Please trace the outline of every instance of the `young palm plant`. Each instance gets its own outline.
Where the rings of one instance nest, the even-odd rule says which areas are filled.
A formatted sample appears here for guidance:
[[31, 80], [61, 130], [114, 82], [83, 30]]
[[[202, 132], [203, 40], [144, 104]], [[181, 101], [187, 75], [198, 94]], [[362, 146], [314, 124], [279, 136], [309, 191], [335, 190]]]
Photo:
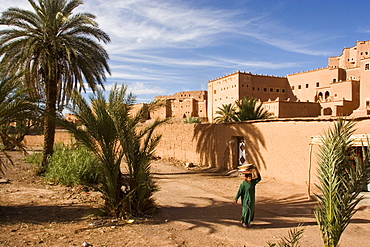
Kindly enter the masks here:
[[273, 243], [269, 242], [267, 243], [269, 247], [300, 247], [299, 242], [303, 235], [304, 229], [302, 224], [299, 224], [298, 226], [294, 228], [289, 230], [288, 235], [288, 237], [284, 237], [280, 239], [277, 243]]
[[215, 120], [216, 123], [220, 123], [233, 122], [237, 120], [236, 116], [235, 107], [234, 105], [230, 103], [231, 104], [222, 104], [222, 107], [218, 107], [219, 110], [215, 112], [219, 115], [215, 118]]
[[[1, 79], [0, 83], [0, 142], [4, 148], [10, 143], [11, 143], [21, 149], [23, 149], [23, 145], [11, 136], [6, 134], [8, 127], [27, 118], [35, 112], [38, 111], [35, 101], [29, 98], [26, 90], [20, 88], [22, 84], [21, 76], [19, 75], [17, 76], [13, 76]], [[0, 159], [0, 173], [4, 173], [5, 161], [7, 160], [11, 162], [10, 157], [5, 153], [7, 152], [2, 152], [2, 156], [5, 156], [6, 159]]]
[[235, 103], [237, 108], [236, 113], [236, 117], [237, 121], [255, 120], [258, 119], [267, 119], [272, 117], [272, 114], [270, 113], [262, 107], [262, 102], [257, 102], [259, 101], [255, 98], [245, 97]]
[[354, 132], [354, 122], [340, 119], [335, 123], [334, 129], [329, 129], [322, 138], [322, 143], [318, 157], [318, 162], [319, 166], [318, 173], [318, 177], [320, 182], [317, 186], [321, 193], [317, 195], [319, 203], [314, 211], [316, 219], [320, 228], [325, 246], [333, 247], [338, 245], [341, 235], [350, 222], [351, 217], [356, 213], [355, 206], [363, 199], [358, 195], [369, 181], [370, 169], [370, 151], [362, 146], [362, 155], [357, 155], [353, 150], [353, 143], [351, 136]]
[[[87, 102], [79, 93], [75, 92], [72, 96], [75, 106], [68, 109], [83, 123], [83, 129], [77, 126], [64, 120], [60, 122], [70, 131], [74, 134], [75, 138], [87, 147], [94, 155], [98, 160], [102, 174], [100, 184], [96, 187], [103, 195], [107, 213], [112, 216], [119, 217], [129, 215], [135, 216], [140, 214], [148, 212], [148, 208], [154, 208], [154, 203], [151, 198], [152, 194], [156, 189], [150, 175], [150, 162], [152, 155], [160, 137], [153, 135], [154, 130], [159, 124], [163, 122], [158, 120], [142, 130], [138, 130], [138, 125], [147, 111], [154, 108], [156, 104], [148, 104], [134, 115], [131, 111], [136, 98], [131, 94], [126, 95], [127, 86], [123, 86], [119, 88], [115, 86], [110, 93], [108, 102], [104, 97], [103, 91], [99, 90], [90, 98], [91, 102], [91, 109]], [[127, 165], [127, 174], [123, 174], [121, 170], [121, 165], [124, 158]]]

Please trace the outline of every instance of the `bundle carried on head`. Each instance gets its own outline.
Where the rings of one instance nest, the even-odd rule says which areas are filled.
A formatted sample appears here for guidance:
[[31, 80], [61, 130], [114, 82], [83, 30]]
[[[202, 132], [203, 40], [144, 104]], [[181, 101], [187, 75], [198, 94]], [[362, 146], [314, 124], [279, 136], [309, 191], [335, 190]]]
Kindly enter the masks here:
[[257, 175], [256, 168], [252, 165], [254, 164], [246, 164], [244, 165], [238, 166], [238, 170], [240, 173], [241, 174], [252, 174], [252, 177], [253, 179], [257, 177]]

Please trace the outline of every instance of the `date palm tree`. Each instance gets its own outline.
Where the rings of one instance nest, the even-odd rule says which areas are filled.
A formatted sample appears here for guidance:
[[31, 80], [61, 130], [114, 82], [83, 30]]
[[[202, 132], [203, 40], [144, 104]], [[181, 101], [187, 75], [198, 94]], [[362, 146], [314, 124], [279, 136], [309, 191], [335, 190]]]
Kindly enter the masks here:
[[257, 98], [245, 97], [240, 100], [236, 101], [236, 117], [237, 121], [255, 120], [258, 119], [267, 119], [272, 117], [272, 114], [270, 113], [262, 107], [262, 102], [258, 102]]
[[320, 228], [325, 247], [334, 247], [338, 245], [341, 235], [350, 222], [350, 220], [356, 211], [356, 207], [362, 198], [358, 195], [369, 181], [370, 175], [370, 150], [362, 147], [361, 155], [353, 151], [353, 141], [350, 136], [354, 133], [354, 122], [340, 119], [335, 123], [334, 128], [329, 130], [322, 138], [318, 160], [319, 167], [318, 172], [319, 183], [317, 186], [321, 193], [317, 195], [319, 202], [314, 212], [318, 224]]
[[[29, 99], [27, 92], [23, 89], [19, 89], [22, 83], [20, 74], [17, 76], [8, 77], [0, 80], [0, 133], [3, 133], [5, 128], [19, 121], [22, 121], [37, 111], [36, 103]], [[24, 148], [23, 147], [20, 142], [17, 142], [8, 136], [0, 138], [0, 142], [4, 147], [8, 144], [3, 142], [11, 142], [16, 145], [20, 148]], [[5, 151], [2, 151], [0, 156], [5, 156], [5, 160], [0, 158], [0, 173], [4, 173], [4, 168], [7, 160], [11, 162], [10, 158]]]
[[215, 118], [215, 120], [216, 123], [220, 123], [233, 122], [237, 120], [236, 118], [236, 114], [235, 107], [234, 105], [230, 103], [231, 104], [222, 104], [222, 107], [218, 107], [219, 110], [215, 113], [219, 115]]
[[94, 90], [98, 85], [102, 85], [105, 78], [105, 72], [111, 73], [107, 64], [108, 54], [98, 42], [110, 42], [109, 36], [99, 28], [95, 20], [95, 16], [89, 13], [72, 13], [81, 4], [82, 0], [37, 0], [28, 0], [33, 9], [32, 11], [15, 8], [10, 8], [2, 13], [0, 20], [0, 25], [6, 25], [10, 28], [0, 30], [0, 64], [3, 75], [15, 74], [19, 71], [24, 71], [25, 87], [32, 89], [32, 95], [45, 99], [44, 130], [44, 146], [41, 173], [46, 169], [48, 156], [52, 155], [54, 142], [56, 112], [61, 109], [70, 96], [66, 93], [72, 89], [85, 90], [84, 83]]
[[[105, 203], [107, 213], [112, 216], [119, 217], [129, 215], [138, 216], [142, 216], [151, 212], [155, 207], [152, 197], [157, 188], [151, 177], [150, 168], [150, 163], [153, 157], [153, 153], [161, 137], [154, 134], [154, 129], [165, 120], [155, 120], [153, 123], [141, 128], [138, 126], [148, 111], [155, 109], [156, 103], [147, 104], [136, 113], [132, 112], [132, 107], [135, 101], [135, 97], [131, 94], [126, 94], [127, 86], [122, 86], [121, 88], [115, 87], [111, 90], [108, 101], [104, 98], [103, 91], [99, 90], [89, 99], [92, 103], [91, 108], [87, 102], [79, 93], [75, 92], [72, 96], [75, 106], [68, 109], [81, 121], [83, 128], [77, 126], [65, 120], [60, 123], [73, 134], [75, 138], [87, 147], [97, 159], [102, 172], [101, 177], [101, 181], [96, 189], [102, 192]], [[121, 166], [127, 169], [122, 173]]]

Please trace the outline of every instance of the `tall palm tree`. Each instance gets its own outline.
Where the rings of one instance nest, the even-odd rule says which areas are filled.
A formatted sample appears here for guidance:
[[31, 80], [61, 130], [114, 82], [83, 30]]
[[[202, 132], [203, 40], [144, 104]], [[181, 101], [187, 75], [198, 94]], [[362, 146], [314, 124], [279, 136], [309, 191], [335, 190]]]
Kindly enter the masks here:
[[237, 121], [255, 120], [258, 119], [267, 119], [272, 117], [272, 114], [270, 113], [262, 107], [262, 102], [258, 102], [257, 98], [245, 97], [235, 103], [237, 108], [236, 113], [236, 117]]
[[0, 64], [2, 71], [5, 75], [10, 75], [20, 71], [24, 71], [26, 87], [33, 89], [33, 94], [45, 99], [44, 132], [44, 146], [41, 172], [46, 169], [47, 159], [53, 152], [56, 111], [61, 109], [69, 97], [67, 92], [72, 89], [85, 90], [84, 82], [95, 91], [97, 85], [102, 85], [105, 78], [105, 72], [111, 73], [107, 64], [108, 56], [107, 51], [96, 41], [110, 42], [109, 36], [99, 28], [94, 20], [95, 16], [89, 13], [72, 13], [81, 4], [82, 0], [38, 0], [38, 4], [33, 0], [28, 0], [32, 7], [33, 11], [16, 8], [10, 8], [2, 13], [0, 24], [9, 26], [9, 29], [0, 30]]
[[370, 175], [370, 150], [363, 147], [360, 155], [353, 151], [353, 143], [351, 136], [354, 132], [354, 122], [340, 119], [335, 124], [334, 128], [329, 130], [322, 138], [318, 160], [319, 167], [318, 172], [319, 184], [317, 186], [321, 193], [317, 195], [319, 202], [314, 212], [318, 224], [320, 228], [325, 246], [334, 247], [338, 245], [341, 235], [349, 223], [351, 218], [356, 212], [355, 206], [363, 199], [358, 195], [369, 181]]
[[234, 105], [230, 103], [231, 104], [222, 104], [222, 107], [218, 107], [219, 110], [215, 113], [219, 115], [215, 118], [215, 120], [216, 123], [220, 123], [233, 122], [237, 120], [236, 118], [236, 114], [235, 107]]
[[[3, 128], [7, 128], [11, 124], [25, 119], [31, 115], [37, 110], [36, 104], [29, 98], [27, 93], [24, 89], [20, 89], [21, 83], [22, 83], [20, 75], [6, 78], [0, 79], [0, 132], [3, 133]], [[3, 173], [3, 169], [5, 166], [6, 161], [0, 158], [0, 173]], [[2, 152], [6, 159], [11, 162], [6, 152]], [[3, 143], [4, 138], [0, 138], [0, 143], [6, 146], [6, 143]], [[5, 141], [14, 142], [9, 136]], [[21, 143], [15, 143], [21, 148], [22, 148]]]
[[[94, 155], [97, 159], [102, 172], [101, 181], [97, 189], [102, 192], [105, 202], [107, 211], [110, 215], [118, 217], [129, 215], [141, 216], [147, 213], [154, 208], [154, 202], [151, 197], [156, 188], [150, 173], [150, 163], [155, 148], [159, 141], [160, 136], [154, 136], [154, 129], [165, 120], [157, 120], [146, 127], [138, 128], [138, 125], [142, 120], [145, 114], [155, 108], [155, 103], [149, 104], [139, 110], [137, 114], [132, 114], [132, 106], [135, 101], [135, 97], [130, 94], [126, 94], [127, 87], [123, 86], [120, 88], [114, 87], [110, 93], [108, 102], [104, 97], [103, 91], [98, 90], [96, 94], [89, 99], [92, 102], [91, 109], [87, 102], [79, 93], [75, 92], [72, 96], [75, 106], [68, 109], [81, 121], [81, 123], [85, 127], [81, 128], [65, 120], [60, 121], [68, 130], [74, 134], [75, 138], [87, 147]], [[127, 173], [123, 174], [120, 168], [123, 160], [126, 162]]]

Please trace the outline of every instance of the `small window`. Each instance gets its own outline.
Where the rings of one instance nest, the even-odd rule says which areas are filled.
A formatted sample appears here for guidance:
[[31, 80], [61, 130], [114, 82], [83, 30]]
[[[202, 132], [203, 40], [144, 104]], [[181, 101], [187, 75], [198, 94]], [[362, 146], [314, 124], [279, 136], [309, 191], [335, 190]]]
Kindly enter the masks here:
[[306, 88], [309, 88], [309, 84], [306, 84]]
[[270, 88], [270, 92], [274, 92], [274, 89], [272, 88]]
[[365, 70], [369, 70], [369, 64], [365, 64]]
[[365, 52], [365, 55], [368, 55], [368, 52]]
[[319, 87], [319, 82], [316, 82], [316, 87]]
[[280, 89], [278, 88], [276, 88], [276, 93], [279, 93], [280, 91]]
[[294, 86], [291, 86], [291, 89], [294, 90]]
[[216, 90], [214, 90], [214, 94], [216, 94]]
[[336, 78], [333, 78], [333, 82], [336, 82]]
[[260, 91], [260, 88], [258, 86], [257, 91]]
[[285, 89], [281, 89], [281, 92], [284, 93], [285, 93]]
[[267, 92], [267, 88], [264, 88], [263, 91], [266, 92]]
[[253, 87], [252, 90], [255, 90], [255, 87]]
[[298, 89], [301, 89], [301, 85], [298, 85]]

